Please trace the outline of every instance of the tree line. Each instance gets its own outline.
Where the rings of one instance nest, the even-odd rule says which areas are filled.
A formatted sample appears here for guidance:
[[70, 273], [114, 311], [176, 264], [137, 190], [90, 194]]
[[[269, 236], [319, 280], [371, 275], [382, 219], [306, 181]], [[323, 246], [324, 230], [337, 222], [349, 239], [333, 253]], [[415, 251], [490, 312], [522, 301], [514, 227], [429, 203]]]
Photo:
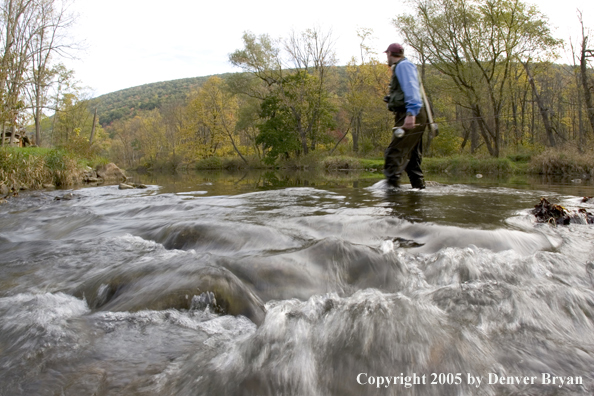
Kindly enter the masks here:
[[[594, 111], [591, 98], [591, 73], [586, 64], [593, 52], [587, 48], [588, 40], [580, 12], [579, 19], [582, 29], [581, 49], [577, 50], [572, 46], [574, 66], [563, 69], [551, 63], [562, 49], [563, 42], [552, 36], [545, 16], [534, 6], [530, 6], [518, 0], [490, 0], [478, 2], [467, 0], [439, 0], [428, 2], [421, 0], [411, 0], [415, 10], [414, 14], [397, 17], [395, 24], [410, 46], [419, 53], [423, 75], [427, 64], [441, 77], [439, 87], [451, 93], [447, 100], [451, 103], [450, 112], [455, 108], [455, 117], [467, 120], [461, 123], [465, 143], [469, 137], [484, 144], [490, 155], [497, 157], [505, 147], [523, 145], [527, 138], [531, 144], [537, 143], [552, 147], [571, 140], [577, 140], [582, 146], [594, 128]], [[589, 119], [589, 128], [584, 123], [584, 118]]]
[[[16, 12], [15, 4], [31, 6], [29, 19], [35, 14], [33, 5], [54, 4], [58, 0], [3, 0], [2, 76], [2, 126], [18, 125], [18, 118], [26, 116], [25, 107], [32, 110], [39, 142], [57, 145], [75, 141], [80, 146], [88, 145], [96, 123], [93, 111], [98, 107], [104, 130], [98, 127], [94, 142], [122, 166], [158, 165], [189, 166], [208, 157], [236, 157], [240, 162], [260, 161], [269, 164], [319, 151], [336, 154], [379, 155], [389, 142], [393, 119], [382, 100], [387, 91], [391, 73], [382, 55], [369, 46], [373, 33], [370, 29], [359, 29], [360, 53], [344, 66], [337, 66], [332, 33], [317, 28], [291, 32], [281, 40], [248, 32], [243, 35], [243, 46], [230, 54], [229, 61], [242, 72], [202, 79], [185, 95], [179, 89], [191, 86], [181, 81], [174, 95], [160, 89], [144, 100], [136, 93], [121, 96], [126, 106], [82, 99], [69, 71], [56, 64], [49, 68], [56, 44], [39, 45], [55, 29], [68, 27], [65, 22], [49, 23], [45, 34], [36, 22], [36, 29], [23, 29], [34, 36], [17, 46], [13, 42], [13, 26], [25, 26], [23, 15]], [[497, 157], [511, 153], [529, 153], [546, 148], [574, 144], [583, 149], [592, 143], [594, 136], [594, 108], [592, 104], [593, 71], [589, 63], [593, 55], [581, 14], [576, 18], [582, 28], [581, 41], [567, 44], [552, 35], [546, 19], [537, 9], [518, 0], [409, 0], [412, 12], [397, 16], [394, 21], [395, 30], [403, 37], [407, 56], [416, 62], [440, 129], [439, 136], [426, 135], [426, 152], [430, 155], [448, 155], [463, 152]], [[558, 54], [568, 47], [573, 52], [573, 65], [554, 64]], [[54, 17], [66, 22], [63, 8], [55, 8]], [[34, 109], [51, 108], [54, 115], [46, 116]]]
[[[243, 47], [230, 54], [229, 61], [243, 71], [223, 78], [213, 77], [187, 98], [111, 126], [112, 135], [119, 141], [113, 147], [127, 164], [150, 163], [167, 160], [177, 163], [191, 163], [210, 156], [236, 156], [245, 162], [252, 156], [272, 165], [280, 159], [304, 155], [320, 149], [330, 153], [378, 155], [388, 143], [393, 120], [381, 99], [386, 94], [390, 73], [383, 59], [368, 46], [372, 30], [359, 29], [360, 54], [343, 67], [337, 67], [331, 34], [314, 28], [276, 40], [267, 35], [243, 34]], [[529, 153], [548, 147], [558, 147], [573, 143], [583, 149], [593, 141], [594, 115], [592, 103], [592, 69], [588, 63], [592, 56], [581, 14], [577, 17], [583, 32], [580, 43], [570, 43], [575, 64], [561, 65], [553, 62], [568, 44], [552, 36], [546, 17], [534, 7], [517, 0], [438, 0], [434, 1], [410, 0], [414, 12], [396, 17], [393, 23], [408, 47], [407, 55], [416, 61], [441, 131], [439, 136], [428, 135], [426, 145], [430, 155], [449, 155], [461, 152], [480, 153], [496, 157], [511, 153]]]

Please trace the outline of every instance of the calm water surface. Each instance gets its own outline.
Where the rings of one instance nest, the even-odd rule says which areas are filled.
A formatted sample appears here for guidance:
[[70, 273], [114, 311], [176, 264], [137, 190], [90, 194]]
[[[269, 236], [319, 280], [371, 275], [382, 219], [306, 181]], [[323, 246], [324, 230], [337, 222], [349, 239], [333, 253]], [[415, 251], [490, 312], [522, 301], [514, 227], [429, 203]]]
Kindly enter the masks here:
[[[536, 224], [530, 211], [543, 196], [573, 211], [582, 208], [594, 213], [594, 201], [582, 203], [582, 197], [594, 195], [592, 183], [566, 180], [429, 177], [435, 182], [425, 190], [388, 190], [380, 179], [357, 174], [207, 173], [174, 176], [136, 175], [135, 180], [149, 185], [149, 189], [120, 190], [115, 186], [29, 193], [0, 206], [0, 395], [561, 395], [592, 395], [594, 391], [594, 264], [594, 231], [591, 225], [575, 223], [564, 227]], [[72, 191], [73, 200], [54, 200]]]

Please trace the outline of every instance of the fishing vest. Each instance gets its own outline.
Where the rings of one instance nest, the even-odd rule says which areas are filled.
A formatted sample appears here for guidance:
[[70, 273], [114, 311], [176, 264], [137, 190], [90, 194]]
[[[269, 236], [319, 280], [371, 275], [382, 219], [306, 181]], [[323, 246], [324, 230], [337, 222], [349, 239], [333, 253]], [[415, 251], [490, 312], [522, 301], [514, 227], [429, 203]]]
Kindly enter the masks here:
[[404, 97], [404, 93], [396, 75], [396, 68], [400, 62], [407, 58], [402, 58], [392, 66], [392, 77], [389, 88], [389, 93], [388, 110], [395, 112], [405, 112], [406, 110], [405, 102]]

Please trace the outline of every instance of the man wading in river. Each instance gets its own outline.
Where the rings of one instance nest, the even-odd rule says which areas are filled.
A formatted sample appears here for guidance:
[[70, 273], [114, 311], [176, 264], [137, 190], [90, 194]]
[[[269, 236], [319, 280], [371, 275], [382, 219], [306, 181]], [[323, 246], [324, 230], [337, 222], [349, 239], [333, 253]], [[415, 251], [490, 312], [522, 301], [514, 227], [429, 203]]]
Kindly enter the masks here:
[[418, 75], [416, 66], [404, 57], [404, 49], [400, 44], [392, 43], [385, 52], [387, 54], [388, 64], [392, 69], [392, 77], [389, 90], [389, 95], [384, 98], [389, 110], [395, 114], [395, 126], [392, 140], [385, 153], [384, 173], [390, 186], [399, 187], [399, 182], [402, 173], [405, 169], [413, 188], [424, 189], [425, 185], [421, 164], [422, 156], [422, 137], [427, 124], [427, 113], [420, 94]]

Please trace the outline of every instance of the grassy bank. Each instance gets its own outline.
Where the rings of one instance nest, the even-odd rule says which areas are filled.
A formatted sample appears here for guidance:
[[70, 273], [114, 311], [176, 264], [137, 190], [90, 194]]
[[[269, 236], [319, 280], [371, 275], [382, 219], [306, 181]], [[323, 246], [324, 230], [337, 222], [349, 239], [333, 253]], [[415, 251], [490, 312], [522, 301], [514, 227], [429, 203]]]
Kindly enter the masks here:
[[[502, 158], [482, 157], [476, 157], [469, 155], [458, 155], [446, 157], [423, 157], [423, 170], [428, 173], [441, 174], [462, 174], [473, 175], [477, 174], [492, 175], [523, 175], [530, 174], [579, 176], [589, 178], [594, 176], [594, 154], [590, 152], [580, 153], [577, 149], [570, 148], [562, 150], [550, 149], [535, 155], [520, 154], [510, 155]], [[327, 157], [321, 161], [320, 167], [328, 170], [341, 169], [356, 169], [382, 171], [384, 162], [383, 158], [367, 159], [352, 157]]]
[[[487, 156], [457, 155], [442, 157], [423, 157], [423, 169], [427, 174], [458, 175], [535, 175], [576, 176], [584, 178], [594, 177], [594, 155], [589, 152], [581, 153], [575, 148], [549, 149], [539, 153], [529, 154], [511, 154], [501, 158], [495, 158]], [[237, 156], [221, 157], [210, 157], [188, 164], [177, 164], [167, 163], [141, 166], [136, 170], [162, 173], [189, 172], [199, 170], [223, 170], [227, 171], [253, 169], [274, 169], [316, 171], [367, 171], [371, 173], [381, 173], [384, 163], [383, 157], [363, 158], [348, 155], [328, 156], [326, 152], [316, 151], [303, 156], [280, 160], [274, 166], [266, 165], [257, 156], [246, 156], [246, 162]]]
[[[424, 158], [422, 169], [428, 173], [475, 174], [479, 173], [484, 174], [524, 174], [528, 172], [529, 168], [529, 162], [524, 158], [520, 159], [510, 158], [477, 158], [469, 156], [453, 156], [447, 157]], [[383, 158], [369, 159], [361, 159], [350, 157], [330, 157], [324, 160], [323, 165], [324, 169], [357, 169], [381, 171], [383, 168], [384, 162]]]
[[90, 160], [61, 149], [36, 148], [0, 147], [0, 186], [17, 191], [22, 188], [37, 189], [41, 188], [45, 185], [51, 185], [59, 187], [67, 187], [80, 183], [87, 166], [106, 161], [99, 159]]
[[[526, 155], [510, 155], [502, 158], [482, 157], [477, 157], [469, 155], [459, 155], [444, 157], [423, 157], [423, 168], [427, 173], [454, 174], [467, 174], [471, 175], [480, 174], [490, 175], [501, 174], [536, 174], [561, 175], [588, 174], [594, 176], [594, 156], [587, 154], [582, 154], [568, 150], [559, 151], [551, 150], [534, 156]], [[384, 162], [383, 158], [360, 158], [353, 156], [328, 156], [324, 153], [312, 153], [307, 155], [278, 162], [274, 167], [264, 165], [256, 158], [249, 158], [247, 164], [237, 157], [224, 158], [218, 157], [212, 157], [204, 159], [193, 165], [190, 169], [201, 170], [263, 169], [269, 168], [284, 169], [319, 170], [355, 170], [382, 171]]]

